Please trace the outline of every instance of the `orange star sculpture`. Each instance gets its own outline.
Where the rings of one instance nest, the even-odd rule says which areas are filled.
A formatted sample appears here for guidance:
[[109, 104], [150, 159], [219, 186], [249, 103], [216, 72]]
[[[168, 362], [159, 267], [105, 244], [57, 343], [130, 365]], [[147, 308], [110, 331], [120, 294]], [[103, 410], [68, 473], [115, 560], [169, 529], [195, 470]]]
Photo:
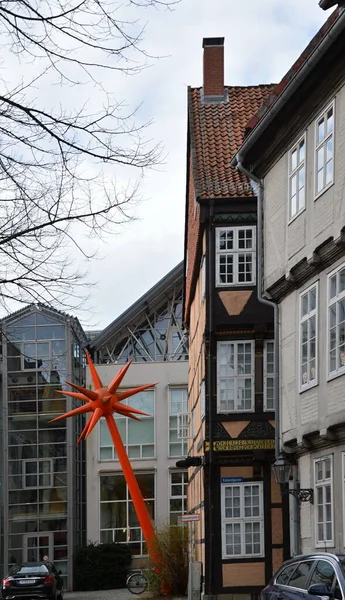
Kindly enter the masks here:
[[105, 418], [122, 468], [133, 503], [147, 546], [149, 554], [153, 564], [158, 570], [159, 556], [155, 548], [156, 537], [151, 520], [128, 457], [113, 415], [115, 413], [134, 419], [141, 420], [137, 415], [149, 415], [137, 409], [121, 404], [123, 400], [132, 396], [139, 392], [152, 387], [157, 384], [149, 384], [121, 392], [117, 391], [132, 361], [128, 362], [117, 374], [107, 387], [103, 386], [100, 378], [87, 350], [86, 355], [94, 388], [91, 390], [67, 381], [65, 382], [78, 392], [73, 392], [56, 390], [62, 394], [84, 401], [86, 404], [57, 417], [50, 422], [81, 414], [92, 413], [79, 437], [78, 442], [88, 437], [100, 419]]

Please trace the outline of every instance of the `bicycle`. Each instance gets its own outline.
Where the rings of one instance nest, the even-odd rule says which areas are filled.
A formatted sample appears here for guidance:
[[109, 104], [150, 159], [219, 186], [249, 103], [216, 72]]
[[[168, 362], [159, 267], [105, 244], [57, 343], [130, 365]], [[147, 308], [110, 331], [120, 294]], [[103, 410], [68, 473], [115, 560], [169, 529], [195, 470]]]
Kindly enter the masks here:
[[148, 580], [142, 569], [138, 569], [138, 570], [133, 572], [127, 577], [126, 584], [127, 589], [134, 595], [139, 595], [145, 592], [148, 586]]

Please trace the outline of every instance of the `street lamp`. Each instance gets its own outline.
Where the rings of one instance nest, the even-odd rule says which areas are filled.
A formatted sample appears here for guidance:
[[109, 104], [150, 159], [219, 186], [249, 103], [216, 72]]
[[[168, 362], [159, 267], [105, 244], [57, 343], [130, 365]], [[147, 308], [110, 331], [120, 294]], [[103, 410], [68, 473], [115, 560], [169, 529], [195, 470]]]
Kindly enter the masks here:
[[281, 493], [288, 493], [292, 495], [300, 502], [308, 502], [313, 503], [313, 489], [287, 489], [286, 483], [287, 485], [292, 473], [292, 468], [293, 466], [286, 457], [280, 454], [276, 462], [272, 465], [272, 469], [276, 483], [280, 485]]

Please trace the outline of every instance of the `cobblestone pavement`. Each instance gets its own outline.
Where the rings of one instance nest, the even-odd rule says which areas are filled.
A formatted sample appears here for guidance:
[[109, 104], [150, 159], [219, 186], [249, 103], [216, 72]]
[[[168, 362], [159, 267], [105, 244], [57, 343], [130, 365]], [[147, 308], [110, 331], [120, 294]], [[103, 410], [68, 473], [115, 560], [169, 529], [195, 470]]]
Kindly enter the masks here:
[[[78, 592], [64, 592], [64, 600], [135, 600], [136, 596], [135, 596], [128, 591], [126, 587], [125, 589], [105, 590], [100, 591]], [[148, 596], [147, 592], [136, 597], [142, 600], [146, 600]]]

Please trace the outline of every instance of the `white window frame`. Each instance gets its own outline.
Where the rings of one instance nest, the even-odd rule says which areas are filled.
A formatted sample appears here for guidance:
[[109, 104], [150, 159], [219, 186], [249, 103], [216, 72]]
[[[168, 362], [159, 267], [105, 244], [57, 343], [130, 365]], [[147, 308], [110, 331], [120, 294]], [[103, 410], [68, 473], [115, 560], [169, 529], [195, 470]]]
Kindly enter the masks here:
[[[274, 393], [274, 389], [276, 373], [275, 364], [274, 342], [273, 338], [269, 340], [264, 340], [263, 368], [264, 382], [263, 390], [264, 394], [264, 411], [274, 411], [275, 409], [274, 400], [275, 402]], [[267, 398], [268, 380], [272, 380], [273, 388], [273, 407], [267, 407]], [[268, 366], [267, 357], [268, 351], [267, 349], [269, 344], [272, 345], [273, 353], [273, 373], [268, 372]]]
[[[314, 162], [315, 174], [314, 179], [315, 195], [314, 193], [315, 200], [319, 197], [330, 187], [334, 184], [334, 170], [335, 148], [335, 100], [333, 99], [321, 113], [320, 113], [315, 121], [315, 151]], [[327, 162], [324, 155], [323, 167], [324, 171], [323, 182], [324, 180], [324, 187], [318, 191], [318, 167], [317, 158], [319, 149], [322, 147], [326, 148], [327, 142], [332, 138], [332, 180], [326, 184], [326, 170]], [[318, 125], [323, 118], [327, 122], [327, 114], [332, 107], [333, 113], [333, 127], [332, 131], [324, 136], [320, 143], [318, 141]]]
[[[168, 458], [174, 458], [186, 456], [188, 449], [188, 443], [189, 435], [185, 438], [182, 434], [188, 427], [188, 433], [191, 417], [190, 413], [188, 411], [182, 412], [171, 412], [172, 398], [172, 392], [175, 390], [185, 390], [187, 395], [186, 402], [186, 406], [188, 409], [188, 389], [187, 385], [182, 385], [178, 386], [170, 386], [168, 390]], [[181, 447], [181, 454], [171, 454], [170, 445], [180, 443]], [[170, 423], [171, 417], [176, 417], [177, 422], [176, 424], [176, 428], [171, 428]], [[177, 442], [171, 441], [171, 432], [176, 430], [177, 436]]]
[[[319, 316], [318, 311], [319, 295], [318, 282], [315, 282], [299, 294], [299, 332], [298, 371], [299, 392], [302, 392], [315, 386], [318, 385], [318, 320]], [[314, 379], [310, 379], [309, 366], [312, 359], [310, 357], [310, 343], [309, 326], [310, 320], [315, 316], [315, 369], [316, 371]], [[303, 381], [302, 370], [302, 325], [307, 322], [308, 324], [308, 355], [307, 364], [306, 381]], [[315, 288], [316, 294], [316, 301], [315, 308], [308, 312], [306, 315], [302, 316], [302, 307], [303, 297], [307, 294], [309, 295], [310, 291]]]
[[[253, 412], [255, 409], [255, 345], [254, 340], [226, 340], [217, 342], [217, 414], [226, 414], [242, 412]], [[220, 405], [220, 381], [222, 378], [220, 375], [220, 351], [221, 347], [230, 344], [234, 344], [234, 375], [226, 378], [227, 379], [234, 379], [234, 410], [221, 410]], [[238, 375], [238, 346], [241, 344], [250, 344], [251, 348], [251, 370], [250, 374]], [[246, 409], [239, 408], [236, 404], [237, 393], [239, 389], [238, 385], [239, 381], [244, 379], [251, 379], [251, 407]]]
[[[290, 223], [304, 211], [306, 206], [306, 133], [304, 133], [289, 151], [288, 156], [288, 222]], [[296, 177], [296, 212], [292, 213], [292, 182], [294, 177]], [[302, 169], [304, 169], [304, 184], [300, 189], [299, 184], [299, 174]], [[296, 167], [292, 169], [292, 156], [294, 152], [296, 152], [297, 162]], [[304, 156], [303, 160], [300, 160], [300, 148], [303, 141], [304, 147]], [[300, 191], [303, 187], [304, 191], [304, 197], [303, 204], [300, 205]]]
[[[49, 487], [53, 487], [53, 475], [54, 477], [53, 468], [53, 458], [41, 458], [37, 459], [23, 459], [23, 488], [28, 490], [33, 489], [43, 489]], [[49, 469], [49, 473], [44, 473], [49, 476], [50, 481], [48, 485], [39, 485], [39, 479], [40, 475], [45, 475], [39, 473], [39, 463], [44, 462], [49, 463], [50, 467]], [[30, 476], [36, 476], [37, 480], [37, 485], [31, 486], [26, 486], [26, 477]], [[36, 473], [26, 473], [26, 467], [28, 463], [34, 464], [37, 466]]]
[[[330, 310], [331, 306], [336, 305], [341, 301], [345, 299], [345, 290], [337, 294], [331, 300], [330, 295], [330, 281], [335, 275], [336, 279], [336, 285], [338, 288], [339, 282], [339, 274], [345, 267], [345, 263], [343, 263], [327, 275], [327, 283], [327, 364], [327, 379], [329, 380], [342, 375], [345, 373], [345, 363], [344, 356], [341, 360], [338, 354], [339, 342], [339, 326], [336, 325], [336, 369], [333, 371], [330, 370]], [[336, 320], [338, 313], [338, 309], [336, 306]], [[344, 364], [340, 365], [343, 360]]]
[[[334, 547], [334, 505], [333, 482], [333, 455], [326, 455], [314, 460], [314, 500], [315, 534], [315, 547], [319, 548]], [[325, 516], [325, 491], [327, 486], [330, 486], [331, 496], [331, 518], [332, 536], [331, 540], [318, 540], [318, 505], [317, 490], [322, 487], [323, 503], [323, 515]], [[330, 460], [330, 472], [331, 474], [330, 478], [324, 479], [317, 481], [317, 464], [326, 460]], [[325, 517], [323, 521], [323, 529], [325, 534]]]
[[[219, 287], [250, 286], [255, 285], [256, 281], [256, 226], [238, 226], [234, 227], [216, 227], [216, 286]], [[250, 254], [252, 263], [252, 277], [251, 281], [239, 282], [238, 277], [238, 258], [240, 254]], [[222, 282], [220, 279], [220, 256], [230, 256], [231, 254], [233, 258], [233, 281], [228, 283]], [[239, 231], [252, 231], [252, 248], [247, 250], [239, 248]], [[220, 234], [225, 231], [228, 232], [233, 231], [233, 249], [229, 250], [220, 250]]]
[[[171, 523], [171, 515], [181, 515], [187, 513], [187, 498], [188, 476], [188, 469], [186, 470], [171, 470], [169, 473], [169, 520]], [[176, 500], [181, 500], [182, 504], [182, 511], [171, 511], [171, 500]], [[172, 494], [172, 485], [182, 485], [182, 491], [186, 493], [181, 495], [177, 495]], [[172, 483], [172, 476], [177, 474], [182, 474], [182, 479], [181, 483]]]
[[[221, 484], [221, 520], [222, 542], [222, 558], [224, 559], [240, 557], [246, 558], [255, 557], [264, 557], [264, 510], [263, 487], [263, 482], [238, 482], [230, 484]], [[260, 553], [250, 553], [246, 554], [245, 549], [245, 523], [260, 523]], [[241, 528], [241, 554], [227, 554], [226, 549], [226, 524], [240, 524]], [[225, 495], [226, 489], [238, 487], [240, 488], [240, 517], [227, 518], [225, 512]], [[245, 506], [244, 499], [245, 488], [257, 486], [259, 487], [259, 516], [244, 517]]]

